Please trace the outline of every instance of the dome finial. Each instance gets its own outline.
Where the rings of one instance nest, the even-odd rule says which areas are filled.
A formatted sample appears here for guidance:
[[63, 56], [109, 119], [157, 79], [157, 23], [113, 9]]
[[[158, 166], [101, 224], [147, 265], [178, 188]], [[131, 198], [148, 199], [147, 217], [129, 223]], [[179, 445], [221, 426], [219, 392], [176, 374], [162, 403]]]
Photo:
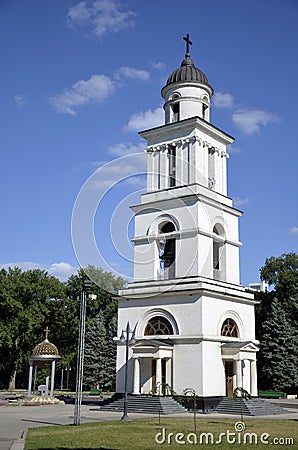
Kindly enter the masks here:
[[50, 330], [49, 329], [47, 325], [45, 330], [44, 328], [44, 330], [46, 333], [46, 338], [44, 339], [48, 340], [48, 335]]
[[192, 45], [192, 41], [189, 38], [189, 34], [187, 34], [184, 38], [183, 36], [183, 40], [187, 41], [186, 42], [186, 52], [185, 57], [190, 57], [190, 51], [189, 46]]

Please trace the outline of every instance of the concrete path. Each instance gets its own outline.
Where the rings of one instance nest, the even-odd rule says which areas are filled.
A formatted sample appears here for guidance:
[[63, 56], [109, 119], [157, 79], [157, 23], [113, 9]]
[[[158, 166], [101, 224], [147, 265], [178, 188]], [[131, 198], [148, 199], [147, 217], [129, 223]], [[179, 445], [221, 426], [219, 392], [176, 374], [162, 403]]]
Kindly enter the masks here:
[[[4, 405], [0, 407], [0, 450], [22, 450], [24, 447], [26, 433], [29, 428], [54, 425], [60, 425], [73, 424], [74, 418], [74, 405], [53, 405], [31, 406]], [[99, 406], [87, 405], [82, 405], [81, 412], [81, 423], [112, 420], [120, 420], [122, 414], [118, 412], [112, 412], [100, 411]], [[262, 416], [262, 419], [298, 419], [298, 409], [289, 409], [287, 414], [268, 416]], [[232, 418], [235, 416], [213, 413], [215, 414], [198, 414], [197, 418], [223, 418], [225, 417]], [[138, 414], [129, 414], [130, 418], [153, 417], [152, 415]], [[174, 417], [189, 417], [190, 413], [174, 414]], [[239, 415], [234, 418], [239, 420]]]
[[[0, 450], [10, 450], [15, 440], [19, 441], [19, 445], [14, 445], [12, 450], [22, 449], [26, 433], [29, 428], [53, 425], [60, 425], [73, 424], [74, 418], [74, 405], [61, 405], [23, 406], [0, 406]], [[122, 416], [118, 413], [99, 413], [99, 408], [82, 405], [81, 412], [81, 423], [111, 420], [119, 420]]]

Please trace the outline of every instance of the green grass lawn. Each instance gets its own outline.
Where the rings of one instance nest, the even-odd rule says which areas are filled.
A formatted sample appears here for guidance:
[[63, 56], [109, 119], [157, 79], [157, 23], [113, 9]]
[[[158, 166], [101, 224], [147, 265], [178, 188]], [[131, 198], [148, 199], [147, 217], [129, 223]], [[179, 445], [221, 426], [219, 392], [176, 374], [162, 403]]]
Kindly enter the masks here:
[[[131, 450], [151, 450], [159, 448], [178, 449], [185, 449], [196, 448], [207, 449], [211, 447], [216, 447], [224, 450], [249, 448], [268, 449], [271, 445], [275, 449], [298, 449], [298, 429], [297, 420], [244, 419], [245, 430], [241, 432], [235, 431], [236, 419], [197, 419], [197, 428], [195, 436], [193, 419], [162, 417], [160, 425], [158, 423], [158, 418], [138, 419], [127, 421], [112, 421], [84, 424], [77, 427], [72, 425], [64, 426], [55, 426], [29, 429], [27, 436], [25, 450], [38, 449], [87, 449], [116, 450], [120, 449]], [[214, 438], [214, 445], [211, 444], [211, 435], [209, 435], [209, 444], [206, 444], [206, 435], [201, 433], [212, 433]], [[256, 433], [246, 437], [248, 443], [244, 444], [245, 433]], [[294, 443], [286, 442], [286, 438], [292, 438]], [[229, 437], [230, 442], [226, 442], [228, 429], [230, 433]], [[179, 439], [181, 443], [175, 443], [175, 438]], [[267, 443], [261, 443], [261, 436]], [[156, 434], [160, 443], [155, 442]], [[225, 433], [221, 438], [220, 444], [220, 433]], [[196, 435], [198, 443], [194, 444]], [[253, 444], [249, 444], [251, 436]], [[257, 437], [257, 446], [254, 442]], [[278, 440], [276, 445], [274, 439]], [[203, 443], [200, 444], [200, 437]]]

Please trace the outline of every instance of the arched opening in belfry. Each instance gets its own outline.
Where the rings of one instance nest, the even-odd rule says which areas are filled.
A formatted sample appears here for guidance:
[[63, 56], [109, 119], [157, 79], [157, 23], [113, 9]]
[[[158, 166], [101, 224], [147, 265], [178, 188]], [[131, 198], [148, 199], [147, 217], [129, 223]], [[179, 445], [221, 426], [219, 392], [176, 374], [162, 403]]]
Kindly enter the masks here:
[[[180, 117], [180, 105], [178, 101], [171, 103], [171, 122], [175, 122], [179, 121]], [[171, 100], [175, 100], [179, 99], [180, 96], [177, 94], [173, 94]]]
[[170, 146], [168, 149], [169, 169], [169, 187], [175, 187], [176, 185], [176, 147], [174, 146]]
[[214, 279], [224, 281], [225, 279], [226, 268], [225, 265], [225, 256], [224, 237], [225, 235], [223, 227], [218, 224], [213, 227], [213, 275]]
[[175, 269], [176, 247], [176, 241], [175, 237], [170, 237], [172, 236], [167, 237], [167, 235], [175, 231], [175, 226], [170, 222], [166, 222], [160, 226], [159, 230], [160, 234], [164, 234], [164, 238], [159, 240], [159, 264], [160, 268], [159, 271], [161, 279], [168, 279], [175, 278]]
[[205, 95], [202, 100], [203, 100], [202, 105], [202, 118], [205, 120], [209, 119], [208, 118], [208, 99]]

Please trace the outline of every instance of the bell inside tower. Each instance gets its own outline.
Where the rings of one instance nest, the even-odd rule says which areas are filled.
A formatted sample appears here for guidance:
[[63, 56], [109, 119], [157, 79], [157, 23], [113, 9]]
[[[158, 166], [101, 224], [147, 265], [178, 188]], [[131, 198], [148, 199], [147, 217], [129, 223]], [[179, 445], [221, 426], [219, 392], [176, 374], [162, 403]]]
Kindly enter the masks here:
[[[159, 249], [160, 271], [160, 279], [171, 279], [175, 277], [175, 265], [176, 249], [175, 238], [167, 238], [165, 235], [165, 239], [159, 240]], [[175, 231], [175, 227], [171, 222], [167, 222], [160, 228], [160, 233], [166, 234]]]

